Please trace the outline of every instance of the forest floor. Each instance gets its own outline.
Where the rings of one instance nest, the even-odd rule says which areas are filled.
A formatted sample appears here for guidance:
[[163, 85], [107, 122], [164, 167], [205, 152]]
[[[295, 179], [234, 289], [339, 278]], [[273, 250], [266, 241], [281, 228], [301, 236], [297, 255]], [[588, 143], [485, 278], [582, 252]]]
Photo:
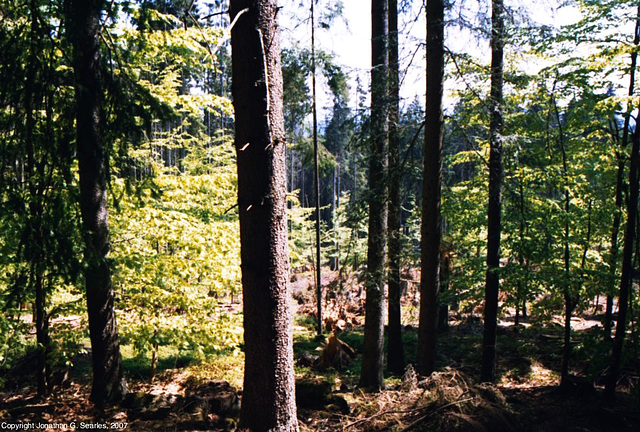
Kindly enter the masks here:
[[[362, 299], [356, 286], [342, 287], [343, 295], [330, 299], [325, 310], [325, 324], [344, 344], [331, 337], [324, 342], [315, 338], [312, 293], [308, 280], [301, 278], [292, 284], [298, 311], [294, 333], [299, 419], [302, 431], [422, 431], [619, 432], [640, 430], [640, 399], [637, 376], [631, 370], [624, 374], [615, 404], [603, 404], [600, 378], [608, 360], [598, 344], [601, 316], [577, 316], [573, 323], [574, 360], [572, 364], [573, 379], [567, 388], [559, 389], [559, 371], [562, 348], [562, 326], [557, 323], [559, 317], [531, 318], [516, 326], [511, 315], [504, 317], [499, 326], [497, 373], [500, 381], [495, 385], [479, 384], [476, 380], [479, 369], [482, 324], [477, 314], [451, 314], [449, 329], [440, 334], [438, 357], [439, 371], [428, 377], [420, 377], [409, 367], [403, 377], [388, 377], [386, 389], [378, 393], [366, 393], [357, 388], [360, 364], [359, 355], [352, 358], [351, 347], [357, 354], [362, 346]], [[60, 430], [121, 429], [136, 431], [234, 431], [237, 423], [243, 359], [241, 355], [212, 357], [197, 365], [179, 367], [166, 361], [152, 382], [128, 368], [127, 373], [131, 393], [123, 404], [100, 411], [88, 402], [90, 357], [86, 354], [76, 359], [73, 367], [64, 373], [50, 397], [38, 400], [33, 385], [33, 361], [26, 359], [4, 376], [8, 386], [0, 391], [0, 429], [56, 428]], [[417, 338], [416, 326], [409, 322], [404, 329], [405, 352], [408, 362], [414, 361]], [[408, 321], [415, 317], [414, 301], [409, 293], [404, 304]], [[335, 289], [336, 280], [328, 279]]]

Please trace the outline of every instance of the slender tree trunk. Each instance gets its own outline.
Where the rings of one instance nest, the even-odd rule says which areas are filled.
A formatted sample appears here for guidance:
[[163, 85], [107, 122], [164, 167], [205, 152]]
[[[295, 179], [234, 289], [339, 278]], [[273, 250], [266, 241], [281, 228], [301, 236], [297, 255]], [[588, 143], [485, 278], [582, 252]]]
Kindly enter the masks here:
[[[625, 169], [624, 152], [628, 142], [630, 127], [631, 114], [633, 110], [633, 105], [630, 101], [625, 117], [621, 147], [618, 151], [618, 167], [616, 181], [615, 208], [614, 216], [611, 233], [611, 242], [609, 262], [610, 273], [609, 271], [610, 284], [608, 288], [604, 326], [604, 339], [608, 341], [611, 337], [611, 327], [613, 311], [613, 295], [615, 290], [617, 261], [619, 248], [618, 243], [618, 236], [620, 228], [623, 201], [624, 173]], [[629, 77], [630, 77], [628, 92], [628, 97], [633, 97], [635, 90], [635, 79], [637, 63], [637, 50], [631, 50], [631, 61]], [[634, 42], [636, 48], [640, 43], [640, 5], [635, 27]]]
[[[625, 167], [624, 156], [621, 154], [628, 138], [628, 123], [630, 115], [628, 114], [625, 120], [625, 130], [623, 133], [623, 148], [620, 149], [618, 156], [618, 167], [616, 179], [615, 209], [611, 232], [611, 242], [609, 258], [609, 285], [606, 294], [607, 297], [604, 324], [604, 340], [611, 340], [611, 335], [613, 308], [613, 294], [615, 290], [618, 253], [619, 249], [618, 240], [621, 221], [621, 216], [623, 201], [624, 175]], [[631, 55], [635, 58], [637, 54], [635, 52]], [[631, 86], [633, 88], [633, 80]]]
[[314, 159], [314, 176], [315, 210], [316, 260], [316, 291], [317, 313], [317, 336], [322, 337], [322, 288], [321, 265], [321, 242], [320, 222], [321, 218], [320, 209], [320, 197], [319, 154], [317, 120], [316, 76], [315, 37], [315, 15], [314, 4], [316, 0], [311, 0], [311, 6], [310, 10], [311, 16], [311, 39], [312, 83], [312, 117], [313, 137]]
[[80, 203], [85, 242], [85, 278], [93, 367], [93, 379], [91, 400], [99, 406], [119, 400], [127, 391], [123, 376], [114, 305], [114, 295], [111, 279], [111, 271], [107, 256], [110, 247], [109, 242], [107, 192], [107, 157], [104, 150], [102, 133], [103, 121], [102, 97], [103, 93], [100, 66], [100, 19], [104, 4], [102, 0], [69, 0], [69, 22], [74, 54], [74, 67], [76, 83], [76, 112], [77, 144], [80, 184]]
[[622, 271], [618, 304], [618, 316], [609, 369], [606, 379], [604, 394], [605, 400], [611, 402], [614, 398], [621, 362], [626, 329], [628, 307], [632, 282], [633, 259], [633, 251], [638, 211], [638, 169], [640, 165], [640, 130], [636, 129], [632, 135], [632, 147], [629, 178], [629, 197], [627, 205], [627, 223], [624, 240], [622, 262]]
[[39, 396], [45, 396], [49, 394], [52, 389], [51, 372], [49, 361], [50, 350], [49, 321], [46, 310], [46, 291], [43, 278], [43, 273], [42, 269], [36, 269], [36, 267], [40, 267], [40, 263], [35, 263], [32, 267], [34, 274], [35, 297], [36, 333], [36, 338], [38, 346], [38, 359], [36, 376], [37, 382], [37, 391]]
[[521, 301], [524, 302], [525, 294], [527, 286], [526, 282], [525, 255], [524, 251], [525, 249], [525, 212], [524, 189], [523, 179], [520, 179], [519, 186], [520, 191], [519, 196], [520, 224], [519, 222], [519, 238], [520, 244], [518, 254], [518, 258], [521, 274], [518, 278], [516, 296], [516, 307], [514, 323], [517, 327], [520, 323]]
[[404, 349], [402, 339], [401, 310], [401, 229], [401, 180], [399, 122], [399, 70], [398, 47], [398, 23], [397, 0], [388, 0], [389, 28], [389, 128], [390, 168], [389, 231], [389, 266], [388, 289], [388, 334], [387, 365], [390, 372], [400, 376], [404, 370]]
[[[565, 274], [564, 287], [565, 318], [564, 321], [564, 334], [563, 357], [561, 369], [561, 386], [566, 385], [569, 374], [569, 363], [572, 351], [571, 346], [571, 316], [577, 304], [577, 294], [572, 293], [572, 279], [570, 269], [570, 247], [569, 243], [570, 231], [570, 226], [569, 222], [570, 214], [570, 206], [569, 187], [567, 179], [567, 157], [565, 148], [564, 148], [562, 128], [560, 126], [560, 138], [563, 161], [563, 170], [565, 179], [564, 204], [565, 221], [564, 234], [564, 270]], [[556, 116], [559, 126], [561, 120], [554, 100], [554, 107], [556, 111]]]
[[561, 367], [561, 387], [568, 385], [569, 371], [569, 363], [572, 352], [571, 341], [571, 317], [574, 310], [578, 303], [578, 291], [573, 286], [573, 277], [571, 273], [570, 256], [570, 202], [568, 172], [568, 162], [561, 117], [554, 94], [552, 93], [551, 100], [558, 129], [558, 141], [562, 158], [562, 169], [564, 180], [564, 221], [563, 252], [564, 272], [563, 293], [565, 309], [564, 324], [564, 332], [563, 355]]
[[[446, 295], [449, 290], [450, 265], [450, 259], [449, 252], [441, 250], [441, 254], [440, 261], [441, 261], [439, 278], [440, 288], [440, 296]], [[448, 331], [449, 327], [449, 303], [439, 302], [438, 323], [438, 331], [443, 332]]]
[[[613, 317], [613, 301], [614, 297], [610, 294], [607, 294], [606, 299], [605, 313], [604, 324], [604, 336], [605, 340], [611, 340], [611, 333]], [[615, 278], [614, 281], [615, 284]]]
[[[573, 293], [569, 288], [565, 292], [565, 323], [564, 340], [563, 359], [561, 369], [561, 386], [567, 386], [569, 383], [569, 363], [572, 351], [571, 342], [571, 316], [577, 305], [579, 300], [580, 286]], [[586, 260], [591, 238], [591, 232], [592, 228], [591, 219], [592, 204], [590, 200], [588, 207], [588, 217], [586, 239], [581, 261], [581, 269], [584, 273], [586, 266]], [[569, 226], [567, 221], [565, 227], [566, 231], [565, 252], [565, 271], [569, 277], [569, 259], [568, 232]], [[568, 204], [566, 204], [567, 220], [568, 221]], [[567, 203], [569, 198], [567, 193], [565, 199]]]
[[232, 30], [232, 92], [235, 111], [235, 145], [237, 154], [239, 215], [240, 221], [245, 354], [244, 388], [240, 421], [240, 427], [256, 432], [286, 432], [298, 430], [296, 414], [293, 360], [292, 317], [289, 304], [286, 202], [285, 136], [282, 100], [282, 76], [280, 58], [279, 32], [276, 16], [278, 10], [276, 0], [232, 0], [230, 4], [230, 17], [237, 22]]
[[503, 120], [502, 116], [503, 102], [503, 51], [504, 41], [503, 0], [492, 0], [492, 22], [491, 45], [492, 54], [490, 102], [490, 147], [489, 170], [489, 186], [487, 258], [487, 265], [485, 298], [483, 344], [480, 380], [486, 382], [491, 382], [495, 381], [496, 355], [498, 300], [500, 283], [498, 275], [500, 254], [501, 217], [502, 157], [502, 128]]
[[24, 134], [24, 141], [26, 149], [26, 165], [25, 169], [29, 194], [29, 220], [28, 224], [29, 240], [26, 246], [27, 257], [30, 262], [30, 281], [29, 285], [34, 291], [35, 297], [34, 308], [37, 348], [37, 367], [36, 372], [37, 392], [40, 397], [48, 396], [50, 389], [50, 370], [48, 356], [50, 349], [48, 326], [48, 318], [46, 312], [46, 293], [44, 283], [44, 253], [42, 249], [43, 245], [43, 199], [44, 179], [36, 161], [36, 154], [34, 136], [36, 129], [36, 117], [35, 113], [38, 95], [36, 87], [38, 60], [41, 49], [39, 39], [42, 35], [39, 24], [39, 10], [35, 0], [31, 0], [29, 4], [30, 16], [30, 39], [27, 69], [24, 90], [25, 127]]
[[444, 123], [442, 105], [444, 86], [444, 0], [427, 0], [426, 10], [427, 18], [427, 77], [425, 127], [421, 241], [421, 267], [420, 308], [417, 357], [419, 373], [429, 376], [435, 369], [439, 305], [440, 273], [441, 225], [442, 152]]
[[384, 388], [383, 366], [384, 350], [384, 308], [385, 258], [388, 207], [387, 202], [388, 191], [387, 187], [388, 151], [387, 87], [388, 61], [387, 41], [388, 29], [388, 0], [372, 0], [372, 51], [371, 90], [371, 152], [369, 164], [369, 187], [370, 191], [366, 291], [365, 321], [362, 366], [360, 380], [361, 387], [374, 391]]

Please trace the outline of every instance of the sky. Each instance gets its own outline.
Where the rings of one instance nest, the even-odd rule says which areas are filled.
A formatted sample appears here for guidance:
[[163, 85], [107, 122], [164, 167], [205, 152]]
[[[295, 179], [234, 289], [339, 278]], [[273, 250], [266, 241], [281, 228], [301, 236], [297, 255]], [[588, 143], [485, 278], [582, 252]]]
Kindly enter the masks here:
[[[343, 16], [334, 20], [328, 30], [316, 28], [316, 43], [319, 48], [335, 54], [337, 63], [343, 66], [350, 78], [350, 104], [353, 108], [358, 104], [357, 85], [356, 78], [360, 77], [361, 87], [365, 93], [364, 98], [368, 100], [369, 73], [371, 65], [371, 0], [343, 0]], [[400, 47], [401, 69], [407, 70], [402, 86], [401, 97], [405, 102], [410, 102], [417, 97], [424, 99], [425, 88], [424, 67], [424, 52], [423, 45], [426, 32], [424, 13], [417, 1], [411, 12], [404, 15], [399, 24], [402, 39], [406, 42]], [[286, 13], [280, 18], [283, 46], [294, 41], [302, 46], [310, 46], [310, 23], [299, 21], [309, 17], [309, 8], [299, 8], [300, 0], [282, 0], [281, 5]], [[326, 111], [331, 103], [330, 97], [322, 98], [320, 104]], [[409, 67], [409, 62], [413, 58], [413, 66]]]
[[[354, 108], [358, 103], [356, 77], [359, 77], [366, 105], [368, 105], [369, 72], [371, 63], [371, 0], [343, 0], [343, 15], [332, 22], [328, 30], [316, 27], [316, 44], [319, 49], [334, 53], [338, 64], [342, 65], [350, 77], [351, 96], [350, 105]], [[401, 103], [408, 104], [417, 98], [424, 105], [426, 83], [425, 70], [425, 59], [426, 19], [422, 1], [416, 0], [409, 2], [400, 0], [399, 4], [410, 3], [409, 10], [401, 14], [399, 20], [400, 37], [401, 87]], [[280, 23], [282, 33], [283, 47], [295, 41], [299, 46], [310, 46], [309, 0], [280, 0], [281, 12]], [[550, 25], [562, 25], [577, 21], [580, 17], [580, 13], [576, 7], [559, 6], [561, 0], [506, 0], [509, 6], [522, 11], [535, 22]], [[489, 40], [478, 41], [468, 31], [447, 25], [445, 40], [446, 47], [455, 52], [466, 52], [472, 54], [488, 64], [490, 60]], [[490, 4], [490, 0], [458, 0], [448, 14], [450, 18], [465, 15], [469, 20], [474, 18], [481, 4], [486, 9]], [[331, 97], [324, 95], [322, 79], [319, 80], [320, 109], [326, 113], [331, 105]], [[317, 0], [316, 13], [322, 12], [322, 5], [333, 0]], [[449, 90], [456, 84], [451, 81]]]

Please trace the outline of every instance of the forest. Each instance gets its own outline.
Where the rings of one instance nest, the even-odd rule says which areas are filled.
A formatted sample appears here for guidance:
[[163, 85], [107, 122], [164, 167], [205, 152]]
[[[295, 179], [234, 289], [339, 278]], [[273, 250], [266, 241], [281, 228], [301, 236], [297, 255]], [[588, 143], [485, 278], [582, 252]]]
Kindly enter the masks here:
[[640, 95], [636, 76], [640, 46], [640, 2], [636, 0], [370, 0], [0, 0], [0, 316], [0, 429], [301, 432], [308, 431], [488, 431], [640, 431], [640, 232], [639, 225]]

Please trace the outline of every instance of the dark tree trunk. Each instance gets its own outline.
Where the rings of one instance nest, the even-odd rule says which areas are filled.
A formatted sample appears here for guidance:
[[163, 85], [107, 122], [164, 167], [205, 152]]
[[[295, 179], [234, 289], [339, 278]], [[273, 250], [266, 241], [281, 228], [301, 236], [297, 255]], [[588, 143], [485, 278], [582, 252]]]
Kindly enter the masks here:
[[640, 132], [637, 128], [632, 135], [632, 147], [629, 178], [629, 197], [627, 205], [627, 226], [625, 232], [622, 260], [622, 271], [618, 304], [618, 314], [609, 370], [606, 378], [604, 395], [605, 401], [613, 401], [621, 364], [622, 354], [626, 330], [627, 313], [632, 282], [633, 259], [633, 251], [638, 211], [638, 168], [640, 164]]
[[564, 257], [563, 255], [565, 277], [563, 291], [565, 307], [563, 357], [561, 367], [561, 386], [565, 386], [568, 384], [569, 370], [569, 363], [572, 351], [571, 344], [571, 316], [578, 302], [577, 294], [573, 292], [572, 285], [572, 276], [570, 270], [570, 202], [568, 178], [567, 156], [565, 147], [560, 115], [555, 99], [553, 97], [554, 108], [559, 130], [559, 140], [562, 157], [564, 181], [564, 210], [565, 216], [564, 237], [563, 241], [564, 245]]
[[[525, 298], [527, 289], [527, 273], [528, 269], [525, 268], [525, 228], [526, 222], [524, 192], [524, 183], [523, 179], [520, 179], [519, 184], [519, 209], [520, 213], [519, 236], [520, 246], [519, 244], [518, 259], [521, 273], [518, 278], [516, 291], [515, 314], [514, 325], [520, 325], [521, 308], [521, 304], [526, 302]], [[525, 310], [525, 306], [523, 305], [523, 311]]]
[[561, 381], [560, 386], [563, 387], [569, 383], [569, 363], [572, 352], [571, 341], [571, 317], [573, 312], [579, 301], [579, 290], [575, 289], [573, 281], [574, 277], [571, 273], [570, 256], [570, 201], [568, 173], [568, 160], [566, 151], [562, 121], [555, 96], [555, 85], [551, 98], [551, 102], [558, 130], [558, 142], [562, 160], [562, 168], [564, 188], [563, 194], [564, 200], [564, 225], [563, 248], [564, 278], [563, 284], [564, 310], [564, 333], [563, 354], [561, 368]]
[[[625, 164], [624, 151], [628, 143], [631, 116], [633, 105], [629, 104], [625, 118], [622, 138], [620, 143], [621, 147], [618, 151], [618, 167], [616, 181], [615, 210], [611, 233], [611, 241], [609, 262], [610, 272], [609, 270], [610, 282], [608, 289], [604, 325], [604, 336], [605, 340], [610, 340], [611, 336], [611, 329], [613, 310], [613, 295], [615, 290], [616, 278], [615, 278], [619, 248], [618, 243], [618, 236], [620, 228], [623, 200], [624, 178]], [[635, 79], [637, 63], [637, 50], [631, 52], [630, 78], [628, 94], [631, 98], [634, 94], [635, 90]], [[637, 18], [634, 39], [634, 47], [640, 45], [640, 18]]]
[[30, 16], [30, 31], [29, 58], [24, 89], [24, 98], [25, 120], [24, 141], [27, 154], [26, 173], [29, 195], [29, 203], [28, 242], [26, 246], [27, 257], [30, 262], [30, 281], [29, 286], [35, 293], [34, 311], [36, 334], [36, 339], [38, 346], [36, 372], [37, 392], [40, 397], [48, 396], [50, 389], [50, 368], [48, 358], [50, 347], [50, 342], [48, 330], [48, 318], [46, 312], [46, 294], [43, 277], [44, 273], [43, 230], [43, 200], [44, 178], [40, 168], [41, 164], [36, 164], [36, 153], [34, 139], [36, 127], [36, 116], [38, 92], [36, 88], [37, 70], [39, 65], [38, 57], [41, 53], [39, 17], [38, 7], [35, 0], [31, 0], [29, 4]]
[[102, 128], [104, 119], [102, 105], [103, 92], [100, 68], [100, 19], [104, 4], [102, 0], [71, 0], [69, 4], [69, 27], [74, 53], [73, 61], [76, 81], [76, 110], [77, 144], [80, 184], [80, 203], [85, 243], [85, 276], [90, 335], [92, 348], [93, 378], [91, 400], [99, 406], [120, 400], [126, 392], [126, 385], [123, 379], [121, 359], [114, 306], [114, 295], [111, 279], [111, 271], [107, 256], [110, 248], [109, 243], [107, 194], [107, 158], [103, 144]]
[[371, 152], [369, 164], [369, 187], [370, 191], [366, 289], [364, 340], [360, 383], [361, 387], [374, 391], [384, 388], [383, 364], [384, 352], [384, 309], [385, 257], [388, 207], [387, 202], [388, 134], [387, 112], [388, 62], [387, 40], [388, 30], [388, 0], [372, 0], [372, 51], [371, 90]]
[[232, 31], [232, 92], [235, 111], [235, 144], [237, 155], [239, 216], [240, 220], [244, 323], [245, 359], [244, 384], [240, 426], [254, 432], [267, 431], [297, 431], [293, 361], [292, 318], [289, 305], [286, 200], [285, 137], [282, 98], [283, 91], [280, 58], [279, 31], [276, 18], [277, 10], [276, 0], [232, 0], [230, 4], [230, 17], [237, 22]]
[[311, 39], [312, 83], [312, 128], [314, 156], [314, 182], [315, 216], [315, 225], [316, 255], [315, 260], [316, 292], [317, 336], [322, 337], [322, 288], [321, 265], [321, 235], [320, 224], [321, 220], [320, 197], [319, 153], [317, 122], [316, 72], [315, 37], [315, 13], [314, 4], [316, 0], [311, 0], [311, 6], [310, 10], [311, 16]]
[[[439, 278], [440, 288], [440, 295], [447, 295], [449, 288], [450, 266], [451, 266], [450, 259], [451, 259], [450, 252], [445, 250], [441, 249], [441, 255], [440, 259], [441, 261]], [[449, 303], [440, 302], [438, 317], [438, 330], [441, 332], [445, 332], [449, 330]]]
[[400, 376], [404, 371], [404, 349], [402, 339], [401, 310], [401, 243], [400, 239], [401, 231], [401, 193], [400, 189], [402, 173], [400, 163], [399, 111], [399, 81], [398, 26], [397, 0], [388, 0], [389, 28], [389, 131], [390, 165], [389, 230], [389, 266], [388, 289], [388, 329], [387, 364], [389, 372]]
[[417, 358], [419, 372], [424, 375], [429, 375], [434, 371], [435, 366], [438, 324], [440, 276], [441, 221], [442, 155], [443, 133], [443, 113], [442, 104], [444, 85], [444, 0], [427, 0], [427, 77], [425, 127], [424, 158], [421, 239], [421, 292]]
[[36, 376], [37, 382], [37, 391], [39, 396], [45, 396], [49, 394], [52, 389], [51, 372], [49, 361], [50, 348], [49, 325], [49, 319], [46, 312], [46, 292], [41, 269], [35, 269], [41, 264], [37, 263], [32, 266], [32, 270], [34, 273], [35, 297], [35, 301], [34, 305], [36, 318], [36, 338], [38, 345], [38, 359]]
[[605, 315], [604, 320], [604, 336], [605, 340], [611, 340], [611, 333], [613, 317], [613, 295], [609, 294], [606, 297]]
[[487, 265], [485, 298], [483, 344], [480, 377], [481, 381], [488, 382], [493, 382], [495, 378], [498, 302], [500, 282], [498, 273], [500, 256], [502, 167], [502, 136], [503, 64], [504, 31], [503, 14], [503, 0], [492, 0], [492, 24], [491, 43], [492, 57], [491, 70], [490, 111], [490, 146], [489, 169], [489, 194], [487, 234]]

